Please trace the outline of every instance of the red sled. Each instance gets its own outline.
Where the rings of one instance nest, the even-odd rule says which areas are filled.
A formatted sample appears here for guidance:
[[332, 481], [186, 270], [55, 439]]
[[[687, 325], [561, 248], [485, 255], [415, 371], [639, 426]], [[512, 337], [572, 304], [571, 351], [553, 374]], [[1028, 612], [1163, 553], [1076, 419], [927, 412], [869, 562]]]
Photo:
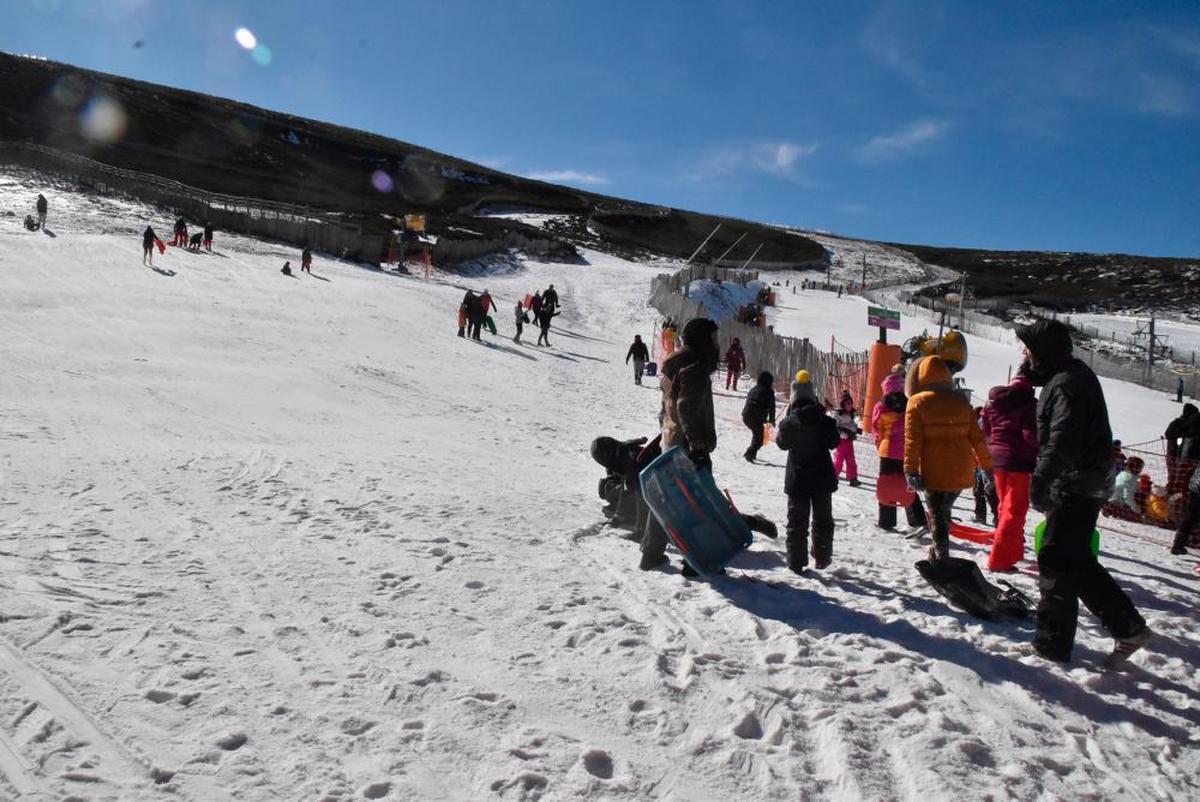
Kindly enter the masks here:
[[906, 508], [912, 505], [916, 498], [915, 493], [908, 488], [904, 474], [897, 473], [877, 476], [876, 493], [879, 504], [889, 506]]
[[532, 295], [527, 293], [524, 297], [522, 303], [524, 308], [528, 310], [532, 308]]
[[155, 243], [160, 253], [160, 254], [165, 253], [166, 247], [162, 240], [156, 237], [155, 239]]
[[956, 522], [951, 522], [950, 533], [953, 537], [983, 545], [991, 545], [994, 538], [994, 531], [969, 526]]

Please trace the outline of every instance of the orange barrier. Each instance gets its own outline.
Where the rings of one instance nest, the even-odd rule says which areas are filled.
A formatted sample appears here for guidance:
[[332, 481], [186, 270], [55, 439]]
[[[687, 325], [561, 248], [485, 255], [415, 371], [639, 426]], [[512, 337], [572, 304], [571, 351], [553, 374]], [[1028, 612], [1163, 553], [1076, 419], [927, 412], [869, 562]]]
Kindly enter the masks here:
[[865, 433], [873, 433], [872, 414], [875, 405], [882, 396], [881, 384], [893, 366], [901, 362], [901, 349], [899, 345], [873, 342], [870, 349], [864, 400], [861, 412], [861, 424]]

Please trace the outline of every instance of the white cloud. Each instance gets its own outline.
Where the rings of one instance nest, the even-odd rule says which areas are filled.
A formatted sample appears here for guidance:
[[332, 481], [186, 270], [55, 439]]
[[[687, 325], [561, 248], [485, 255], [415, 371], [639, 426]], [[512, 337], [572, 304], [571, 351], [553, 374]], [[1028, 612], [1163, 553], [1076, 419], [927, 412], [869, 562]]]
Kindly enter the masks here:
[[602, 175], [569, 169], [540, 171], [528, 173], [527, 177], [536, 180], [554, 183], [561, 183], [591, 185], [603, 185], [609, 183], [609, 179]]
[[705, 181], [723, 177], [742, 171], [752, 171], [766, 173], [780, 178], [791, 179], [796, 178], [796, 167], [801, 160], [814, 154], [820, 146], [815, 143], [807, 144], [785, 141], [766, 141], [736, 146], [728, 146], [715, 149], [706, 153], [687, 172], [688, 177], [695, 181]]
[[949, 127], [945, 121], [935, 120], [925, 120], [916, 122], [901, 130], [893, 133], [874, 137], [858, 149], [858, 156], [860, 160], [873, 163], [897, 159], [921, 147], [944, 137]]

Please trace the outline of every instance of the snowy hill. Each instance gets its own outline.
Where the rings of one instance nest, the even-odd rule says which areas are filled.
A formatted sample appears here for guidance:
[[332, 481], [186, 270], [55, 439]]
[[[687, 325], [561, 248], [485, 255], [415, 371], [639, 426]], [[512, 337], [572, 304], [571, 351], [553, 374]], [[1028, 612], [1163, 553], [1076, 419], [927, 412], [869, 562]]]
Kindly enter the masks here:
[[[644, 302], [655, 268], [587, 251], [587, 265], [541, 264], [515, 256], [474, 276], [402, 277], [317, 255], [312, 278], [278, 273], [294, 249], [218, 233], [213, 255], [171, 250], [142, 267], [139, 231], [150, 221], [162, 237], [171, 222], [156, 211], [54, 188], [48, 236], [0, 216], [0, 306], [6, 367], [0, 414], [0, 798], [59, 799], [765, 799], [1190, 799], [1200, 794], [1200, 638], [1195, 631], [1195, 558], [1168, 558], [1161, 530], [1104, 531], [1104, 559], [1160, 636], [1123, 674], [1094, 672], [1110, 641], [1085, 612], [1074, 665], [1061, 667], [1018, 653], [1029, 626], [985, 624], [949, 608], [911, 568], [923, 550], [875, 527], [870, 487], [837, 492], [834, 567], [802, 579], [783, 570], [782, 542], [757, 541], [728, 578], [708, 583], [637, 569], [637, 547], [603, 524], [588, 443], [595, 435], [652, 435], [659, 400], [653, 387], [636, 387], [622, 358], [634, 332], [649, 338], [654, 320]], [[760, 465], [745, 464], [739, 397], [719, 392], [716, 475], [741, 507], [784, 522], [782, 454], [769, 446]], [[514, 299], [552, 282], [564, 301], [548, 350], [512, 343]], [[456, 307], [467, 287], [492, 290], [501, 335], [479, 344], [454, 337]], [[45, 184], [25, 173], [0, 172], [0, 209], [23, 209]], [[1161, 411], [1158, 394], [1106, 382], [1112, 407]], [[830, 295], [796, 296], [794, 314], [816, 316]], [[1028, 569], [1012, 580], [1033, 595], [1037, 579]], [[863, 472], [874, 474], [870, 445], [860, 441]], [[955, 541], [956, 553], [977, 557], [980, 547]]]

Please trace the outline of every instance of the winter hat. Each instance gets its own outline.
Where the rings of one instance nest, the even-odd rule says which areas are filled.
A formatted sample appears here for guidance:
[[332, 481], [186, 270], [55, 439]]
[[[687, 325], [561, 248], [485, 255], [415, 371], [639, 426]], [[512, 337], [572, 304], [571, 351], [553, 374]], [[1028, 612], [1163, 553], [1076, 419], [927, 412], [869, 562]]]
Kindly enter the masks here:
[[1073, 347], [1069, 328], [1061, 321], [1040, 319], [1031, 324], [1018, 326], [1016, 330], [1017, 337], [1035, 357], [1040, 366], [1057, 366], [1071, 356]]
[[888, 374], [883, 380], [881, 385], [884, 396], [895, 392], [903, 392], [904, 388], [904, 376], [902, 372], [896, 372], [894, 367], [893, 371]]
[[[807, 401], [816, 402], [816, 396], [811, 382], [807, 381], [797, 381], [792, 383], [789, 404], [794, 407], [801, 401]], [[800, 371], [805, 377], [807, 380], [807, 371]]]
[[620, 445], [618, 441], [611, 437], [602, 436], [593, 440], [590, 449], [591, 456], [597, 463], [609, 470], [614, 470]]
[[757, 378], [757, 385], [765, 387], [771, 387], [774, 380], [773, 375], [767, 371], [762, 371]]
[[906, 379], [905, 392], [909, 399], [921, 392], [929, 390], [954, 389], [950, 372], [943, 360], [937, 356], [927, 356], [919, 359], [913, 364]]
[[707, 318], [693, 318], [684, 325], [681, 336], [684, 345], [698, 351], [703, 351], [711, 349], [711, 334], [718, 331], [719, 327], [715, 322]]
[[795, 375], [794, 383], [802, 384], [806, 384], [810, 383], [810, 375], [807, 370], [801, 369]]

